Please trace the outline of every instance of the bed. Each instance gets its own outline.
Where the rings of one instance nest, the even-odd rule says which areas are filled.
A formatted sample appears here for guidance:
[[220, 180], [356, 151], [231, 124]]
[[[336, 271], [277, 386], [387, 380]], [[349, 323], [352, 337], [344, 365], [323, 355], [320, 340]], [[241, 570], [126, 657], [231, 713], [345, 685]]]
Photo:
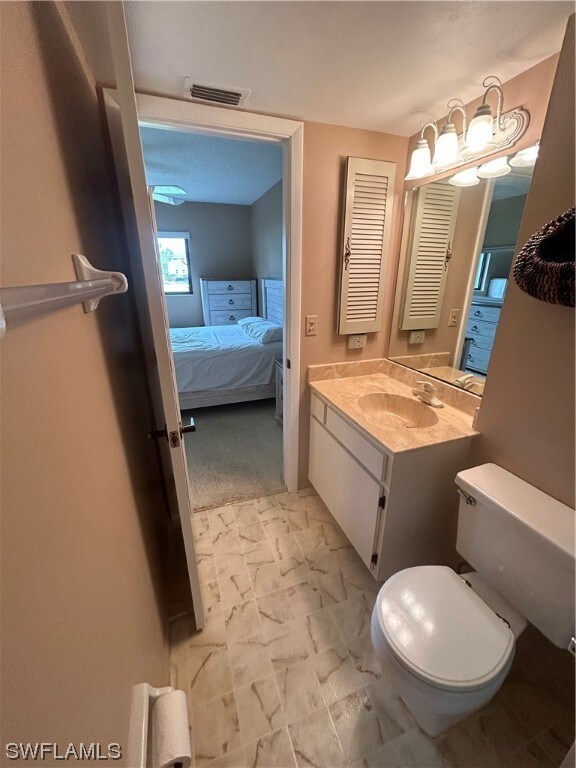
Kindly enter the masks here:
[[[275, 361], [282, 361], [284, 343], [280, 340], [262, 344], [254, 338], [240, 325], [235, 325], [179, 328], [170, 328], [170, 333], [179, 400], [181, 410], [275, 397]], [[278, 325], [282, 325], [282, 281], [266, 279], [262, 281], [261, 303], [264, 317]]]

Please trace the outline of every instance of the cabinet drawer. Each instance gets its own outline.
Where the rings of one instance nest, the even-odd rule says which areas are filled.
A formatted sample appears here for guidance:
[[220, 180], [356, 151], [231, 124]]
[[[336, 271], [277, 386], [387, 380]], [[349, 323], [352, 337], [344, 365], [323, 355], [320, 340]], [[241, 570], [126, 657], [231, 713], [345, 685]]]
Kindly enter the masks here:
[[237, 323], [238, 320], [242, 318], [251, 316], [251, 310], [238, 310], [234, 309], [233, 311], [210, 311], [210, 320], [212, 325], [224, 325]]
[[319, 398], [312, 394], [311, 399], [311, 415], [315, 417], [321, 424], [325, 424], [326, 414], [326, 406]]
[[466, 367], [483, 373], [487, 373], [491, 351], [477, 348], [470, 350], [467, 359]]
[[380, 480], [383, 478], [386, 466], [387, 457], [376, 448], [338, 415], [328, 407], [326, 415], [326, 427], [337, 439], [376, 479]]
[[242, 281], [227, 281], [212, 280], [207, 281], [208, 293], [213, 294], [251, 293], [253, 281], [248, 280]]
[[477, 349], [482, 349], [487, 350], [491, 352], [493, 346], [494, 338], [490, 336], [483, 336], [472, 334], [467, 334], [467, 338], [471, 338], [470, 350]]
[[491, 344], [493, 343], [498, 325], [497, 324], [484, 321], [476, 321], [468, 320], [467, 327], [466, 336], [474, 338], [477, 342], [479, 338], [489, 339]]
[[493, 323], [498, 323], [501, 310], [502, 309], [499, 307], [479, 306], [472, 304], [469, 317], [469, 323], [478, 320], [482, 320]]
[[252, 310], [252, 298], [251, 294], [239, 294], [233, 293], [233, 295], [217, 294], [211, 294], [209, 297], [210, 310], [224, 310], [243, 309]]

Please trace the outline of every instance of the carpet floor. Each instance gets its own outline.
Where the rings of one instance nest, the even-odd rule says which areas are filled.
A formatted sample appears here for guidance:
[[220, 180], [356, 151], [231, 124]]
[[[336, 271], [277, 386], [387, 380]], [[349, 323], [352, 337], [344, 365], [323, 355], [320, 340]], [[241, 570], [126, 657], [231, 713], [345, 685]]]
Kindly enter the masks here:
[[197, 432], [185, 435], [185, 446], [191, 490], [192, 508], [196, 510], [224, 505], [233, 502], [250, 499], [284, 490], [283, 467], [282, 426], [275, 418], [275, 400], [269, 399], [186, 411], [183, 415], [194, 416]]

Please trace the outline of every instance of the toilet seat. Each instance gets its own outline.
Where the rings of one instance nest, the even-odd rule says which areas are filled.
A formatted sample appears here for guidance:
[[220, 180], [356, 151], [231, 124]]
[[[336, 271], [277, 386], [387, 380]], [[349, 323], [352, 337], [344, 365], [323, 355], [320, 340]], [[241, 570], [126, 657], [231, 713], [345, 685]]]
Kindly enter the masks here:
[[463, 692], [478, 690], [492, 683], [507, 666], [514, 651], [515, 638], [511, 630], [464, 582], [453, 570], [443, 566], [419, 566], [398, 572], [387, 581], [380, 591], [375, 608], [379, 626], [393, 656], [408, 671], [427, 684], [442, 689]]

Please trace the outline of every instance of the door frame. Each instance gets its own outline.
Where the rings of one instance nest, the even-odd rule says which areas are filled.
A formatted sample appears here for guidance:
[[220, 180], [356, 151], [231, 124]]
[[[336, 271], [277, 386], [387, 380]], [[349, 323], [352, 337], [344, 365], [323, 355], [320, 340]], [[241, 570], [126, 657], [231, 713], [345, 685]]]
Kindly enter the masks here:
[[296, 491], [298, 486], [300, 364], [300, 328], [301, 306], [303, 153], [303, 122], [206, 105], [171, 98], [135, 93], [139, 124], [144, 126], [199, 133], [281, 143], [283, 151], [283, 265], [284, 293], [284, 349], [283, 353], [284, 377], [283, 455], [284, 480], [289, 491]]

